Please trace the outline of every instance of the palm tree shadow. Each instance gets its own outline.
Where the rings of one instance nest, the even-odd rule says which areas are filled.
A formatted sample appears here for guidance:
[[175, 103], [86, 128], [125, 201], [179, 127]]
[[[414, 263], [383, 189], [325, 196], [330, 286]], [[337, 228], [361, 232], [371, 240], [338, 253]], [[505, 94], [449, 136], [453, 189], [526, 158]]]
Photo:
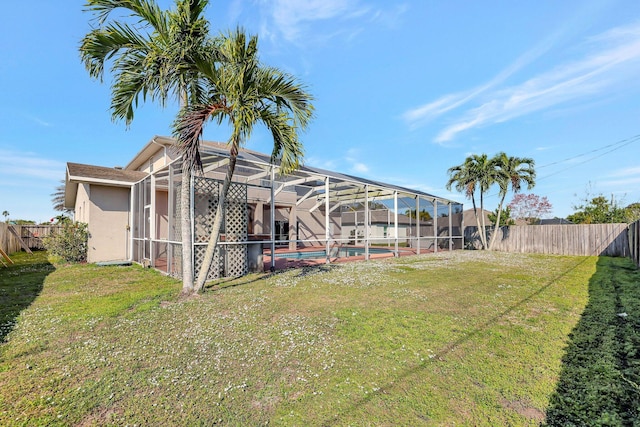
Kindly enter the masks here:
[[640, 300], [640, 273], [629, 259], [600, 257], [596, 272], [589, 282], [589, 301], [578, 323], [569, 336], [569, 341], [562, 363], [562, 369], [556, 391], [551, 395], [545, 426], [589, 425], [637, 425], [640, 418]]
[[214, 292], [226, 289], [250, 284], [268, 279], [275, 276], [295, 270], [295, 275], [298, 277], [304, 277], [328, 272], [340, 267], [333, 264], [315, 264], [313, 265], [305, 265], [298, 267], [293, 267], [288, 269], [276, 270], [272, 272], [259, 273], [251, 276], [245, 276], [238, 278], [224, 278], [207, 284], [206, 289], [209, 292]]
[[46, 260], [46, 252], [34, 252], [34, 255], [21, 254], [13, 258], [16, 263], [0, 268], [0, 343], [5, 342], [7, 335], [14, 329], [18, 317], [23, 310], [29, 307], [42, 291], [46, 277], [54, 270], [53, 265]]

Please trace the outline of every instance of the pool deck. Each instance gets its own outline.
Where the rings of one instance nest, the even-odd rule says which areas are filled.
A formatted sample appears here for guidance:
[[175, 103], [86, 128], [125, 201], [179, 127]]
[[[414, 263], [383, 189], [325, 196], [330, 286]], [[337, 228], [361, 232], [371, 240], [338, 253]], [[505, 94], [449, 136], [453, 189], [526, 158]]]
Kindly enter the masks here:
[[[292, 268], [297, 268], [309, 266], [314, 266], [326, 264], [326, 258], [316, 259], [307, 259], [283, 258], [277, 257], [277, 253], [306, 252], [315, 252], [326, 249], [323, 247], [315, 246], [313, 247], [299, 248], [294, 251], [287, 248], [282, 248], [276, 249], [275, 266], [275, 270], [282, 270]], [[364, 254], [359, 256], [337, 257], [330, 257], [330, 263], [357, 262], [366, 260]], [[269, 271], [271, 267], [271, 261], [270, 250], [264, 250], [263, 255], [264, 271]], [[387, 253], [369, 253], [369, 260], [378, 259], [391, 258], [395, 256], [393, 252]], [[403, 247], [398, 249], [398, 256], [405, 256], [416, 255], [416, 249]], [[420, 253], [430, 253], [432, 250], [421, 249]], [[387, 247], [381, 247], [375, 246], [371, 249], [387, 249]], [[395, 249], [388, 248], [391, 252]], [[358, 248], [364, 249], [362, 246]]]

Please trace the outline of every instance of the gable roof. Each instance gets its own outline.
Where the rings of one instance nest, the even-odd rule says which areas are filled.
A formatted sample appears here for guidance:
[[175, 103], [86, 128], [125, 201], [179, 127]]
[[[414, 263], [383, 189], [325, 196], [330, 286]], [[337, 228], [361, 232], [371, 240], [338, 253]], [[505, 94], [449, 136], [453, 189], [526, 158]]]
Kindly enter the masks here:
[[72, 209], [74, 208], [77, 192], [78, 183], [91, 183], [109, 186], [124, 187], [129, 187], [133, 184], [143, 179], [148, 175], [144, 172], [137, 171], [74, 163], [68, 162], [66, 172], [65, 199], [65, 208]]

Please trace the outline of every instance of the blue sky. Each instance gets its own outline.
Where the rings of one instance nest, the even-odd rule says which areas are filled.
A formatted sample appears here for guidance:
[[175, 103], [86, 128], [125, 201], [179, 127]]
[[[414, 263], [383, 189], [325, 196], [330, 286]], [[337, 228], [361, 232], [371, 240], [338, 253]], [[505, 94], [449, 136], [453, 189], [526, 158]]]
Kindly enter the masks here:
[[[315, 97], [316, 118], [303, 136], [307, 164], [426, 191], [470, 204], [461, 194], [446, 192], [447, 168], [462, 163], [467, 155], [504, 151], [509, 155], [535, 158], [539, 180], [532, 193], [548, 197], [554, 208], [551, 216], [565, 217], [588, 194], [612, 196], [624, 205], [640, 200], [640, 1], [462, 1], [268, 0], [211, 1], [206, 13], [215, 33], [240, 25], [259, 36], [262, 62], [282, 68], [298, 77]], [[102, 83], [90, 79], [78, 57], [79, 40], [89, 31], [91, 15], [83, 11], [83, 0], [32, 0], [28, 2], [6, 2], [0, 20], [0, 211], [9, 211], [11, 219], [49, 220], [54, 214], [50, 196], [64, 176], [66, 161], [107, 166], [125, 165], [155, 135], [168, 135], [178, 106], [172, 103], [164, 109], [149, 103], [139, 108], [129, 130], [123, 123], [110, 121], [110, 76]], [[246, 147], [270, 153], [270, 139], [265, 132], [256, 132]], [[229, 131], [210, 124], [204, 138], [225, 142]], [[495, 188], [487, 199], [487, 208], [494, 209], [498, 202]], [[160, 0], [161, 7], [172, 7], [172, 0]]]

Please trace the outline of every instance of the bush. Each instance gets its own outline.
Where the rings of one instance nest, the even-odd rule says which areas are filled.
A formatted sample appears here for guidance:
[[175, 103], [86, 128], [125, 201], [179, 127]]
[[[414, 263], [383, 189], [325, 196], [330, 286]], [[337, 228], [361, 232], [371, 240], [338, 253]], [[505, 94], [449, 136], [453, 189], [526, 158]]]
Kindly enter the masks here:
[[77, 222], [73, 223], [63, 223], [62, 228], [58, 231], [43, 239], [44, 247], [48, 250], [50, 255], [66, 262], [82, 262], [86, 261], [87, 255], [88, 232], [86, 223]]

